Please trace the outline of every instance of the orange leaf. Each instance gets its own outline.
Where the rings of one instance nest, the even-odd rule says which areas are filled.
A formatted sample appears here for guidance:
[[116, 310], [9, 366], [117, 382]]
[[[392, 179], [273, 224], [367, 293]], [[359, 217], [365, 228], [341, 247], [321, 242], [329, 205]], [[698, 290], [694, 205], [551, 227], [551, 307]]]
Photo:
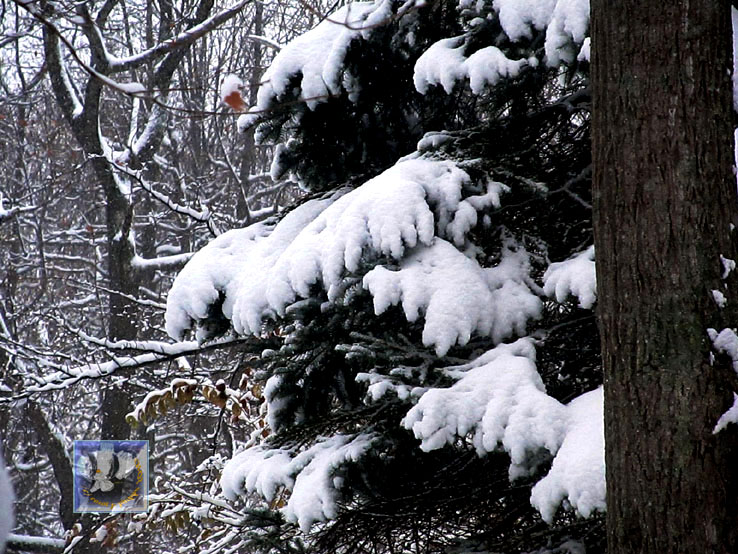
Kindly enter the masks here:
[[223, 98], [223, 101], [236, 112], [241, 112], [246, 110], [247, 106], [238, 90], [235, 90]]

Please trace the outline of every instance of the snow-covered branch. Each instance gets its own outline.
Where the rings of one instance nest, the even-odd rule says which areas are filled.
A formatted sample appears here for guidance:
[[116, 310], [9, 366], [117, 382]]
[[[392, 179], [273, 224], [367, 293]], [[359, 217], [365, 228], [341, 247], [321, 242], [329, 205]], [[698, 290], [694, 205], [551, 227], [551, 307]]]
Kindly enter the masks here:
[[148, 259], [135, 255], [132, 260], [131, 263], [134, 268], [148, 271], [168, 269], [177, 269], [183, 267], [186, 263], [193, 255], [193, 253], [183, 253], [179, 254]]
[[[255, 339], [229, 337], [203, 344], [193, 341], [186, 341], [175, 343], [158, 343], [154, 341], [119, 341], [112, 343], [120, 348], [132, 348], [138, 345], [140, 350], [150, 350], [141, 355], [115, 357], [107, 362], [94, 363], [77, 366], [68, 366], [49, 375], [36, 379], [37, 384], [25, 387], [21, 392], [13, 397], [0, 399], [0, 402], [7, 402], [30, 396], [34, 394], [63, 389], [83, 380], [92, 380], [107, 377], [121, 370], [133, 370], [163, 362], [171, 361], [181, 356], [199, 354], [213, 350], [251, 343], [258, 347], [258, 343]], [[103, 345], [108, 341], [102, 341]]]
[[214, 237], [222, 234], [213, 220], [211, 212], [206, 208], [200, 211], [194, 209], [188, 206], [184, 206], [173, 201], [169, 196], [155, 190], [149, 183], [142, 179], [135, 173], [126, 170], [126, 169], [115, 164], [115, 167], [137, 181], [139, 185], [155, 199], [165, 205], [172, 211], [186, 216], [196, 221], [206, 224], [210, 232]]
[[55, 538], [36, 536], [17, 534], [12, 533], [8, 535], [7, 544], [8, 548], [14, 551], [44, 552], [53, 553], [61, 553], [65, 547], [65, 540], [61, 538]]

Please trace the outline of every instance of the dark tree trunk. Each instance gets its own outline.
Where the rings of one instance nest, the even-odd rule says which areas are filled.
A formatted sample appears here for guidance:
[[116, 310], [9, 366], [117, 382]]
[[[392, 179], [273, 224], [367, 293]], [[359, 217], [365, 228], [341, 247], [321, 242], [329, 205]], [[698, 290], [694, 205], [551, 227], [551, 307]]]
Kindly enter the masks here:
[[[731, 406], [737, 377], [725, 355], [711, 363], [711, 344], [706, 328], [724, 328], [738, 301], [723, 281], [720, 255], [734, 259], [729, 226], [736, 209], [736, 181], [732, 173], [731, 34], [730, 8], [728, 0], [680, 0], [673, 2], [592, 0], [592, 75], [593, 95], [594, 217], [599, 307], [605, 377], [605, 413], [608, 547], [610, 553], [738, 553], [738, 425], [713, 435], [716, 420]], [[728, 297], [728, 305], [721, 311], [711, 292], [718, 289]]]

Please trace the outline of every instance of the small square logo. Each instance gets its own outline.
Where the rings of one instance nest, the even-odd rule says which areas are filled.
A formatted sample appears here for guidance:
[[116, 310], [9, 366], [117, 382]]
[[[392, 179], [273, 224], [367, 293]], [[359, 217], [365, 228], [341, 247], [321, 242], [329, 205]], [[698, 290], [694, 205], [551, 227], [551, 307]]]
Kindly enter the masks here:
[[74, 441], [74, 512], [145, 512], [148, 508], [148, 440], [101, 440], [99, 441]]

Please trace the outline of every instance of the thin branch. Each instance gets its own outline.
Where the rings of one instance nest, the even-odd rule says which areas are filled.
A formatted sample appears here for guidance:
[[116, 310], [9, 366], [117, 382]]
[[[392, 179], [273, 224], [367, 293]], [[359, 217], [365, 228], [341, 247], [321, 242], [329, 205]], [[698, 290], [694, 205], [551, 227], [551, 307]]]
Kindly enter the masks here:
[[66, 368], [43, 378], [38, 385], [27, 386], [22, 392], [11, 397], [0, 398], [0, 404], [16, 401], [37, 394], [67, 388], [83, 380], [94, 380], [107, 377], [121, 370], [130, 371], [165, 362], [172, 361], [182, 356], [199, 354], [214, 350], [243, 345], [252, 345], [254, 353], [263, 350], [263, 339], [252, 337], [236, 338], [230, 337], [210, 342], [203, 345], [193, 341], [174, 343], [160, 349], [162, 353], [156, 352], [150, 352], [135, 356], [127, 356], [115, 357], [111, 361]]
[[143, 52], [127, 58], [110, 58], [110, 70], [115, 73], [139, 67], [146, 63], [157, 59], [173, 51], [187, 47], [206, 34], [213, 30], [220, 25], [236, 16], [241, 10], [254, 0], [242, 0], [235, 5], [222, 11], [190, 29]]

